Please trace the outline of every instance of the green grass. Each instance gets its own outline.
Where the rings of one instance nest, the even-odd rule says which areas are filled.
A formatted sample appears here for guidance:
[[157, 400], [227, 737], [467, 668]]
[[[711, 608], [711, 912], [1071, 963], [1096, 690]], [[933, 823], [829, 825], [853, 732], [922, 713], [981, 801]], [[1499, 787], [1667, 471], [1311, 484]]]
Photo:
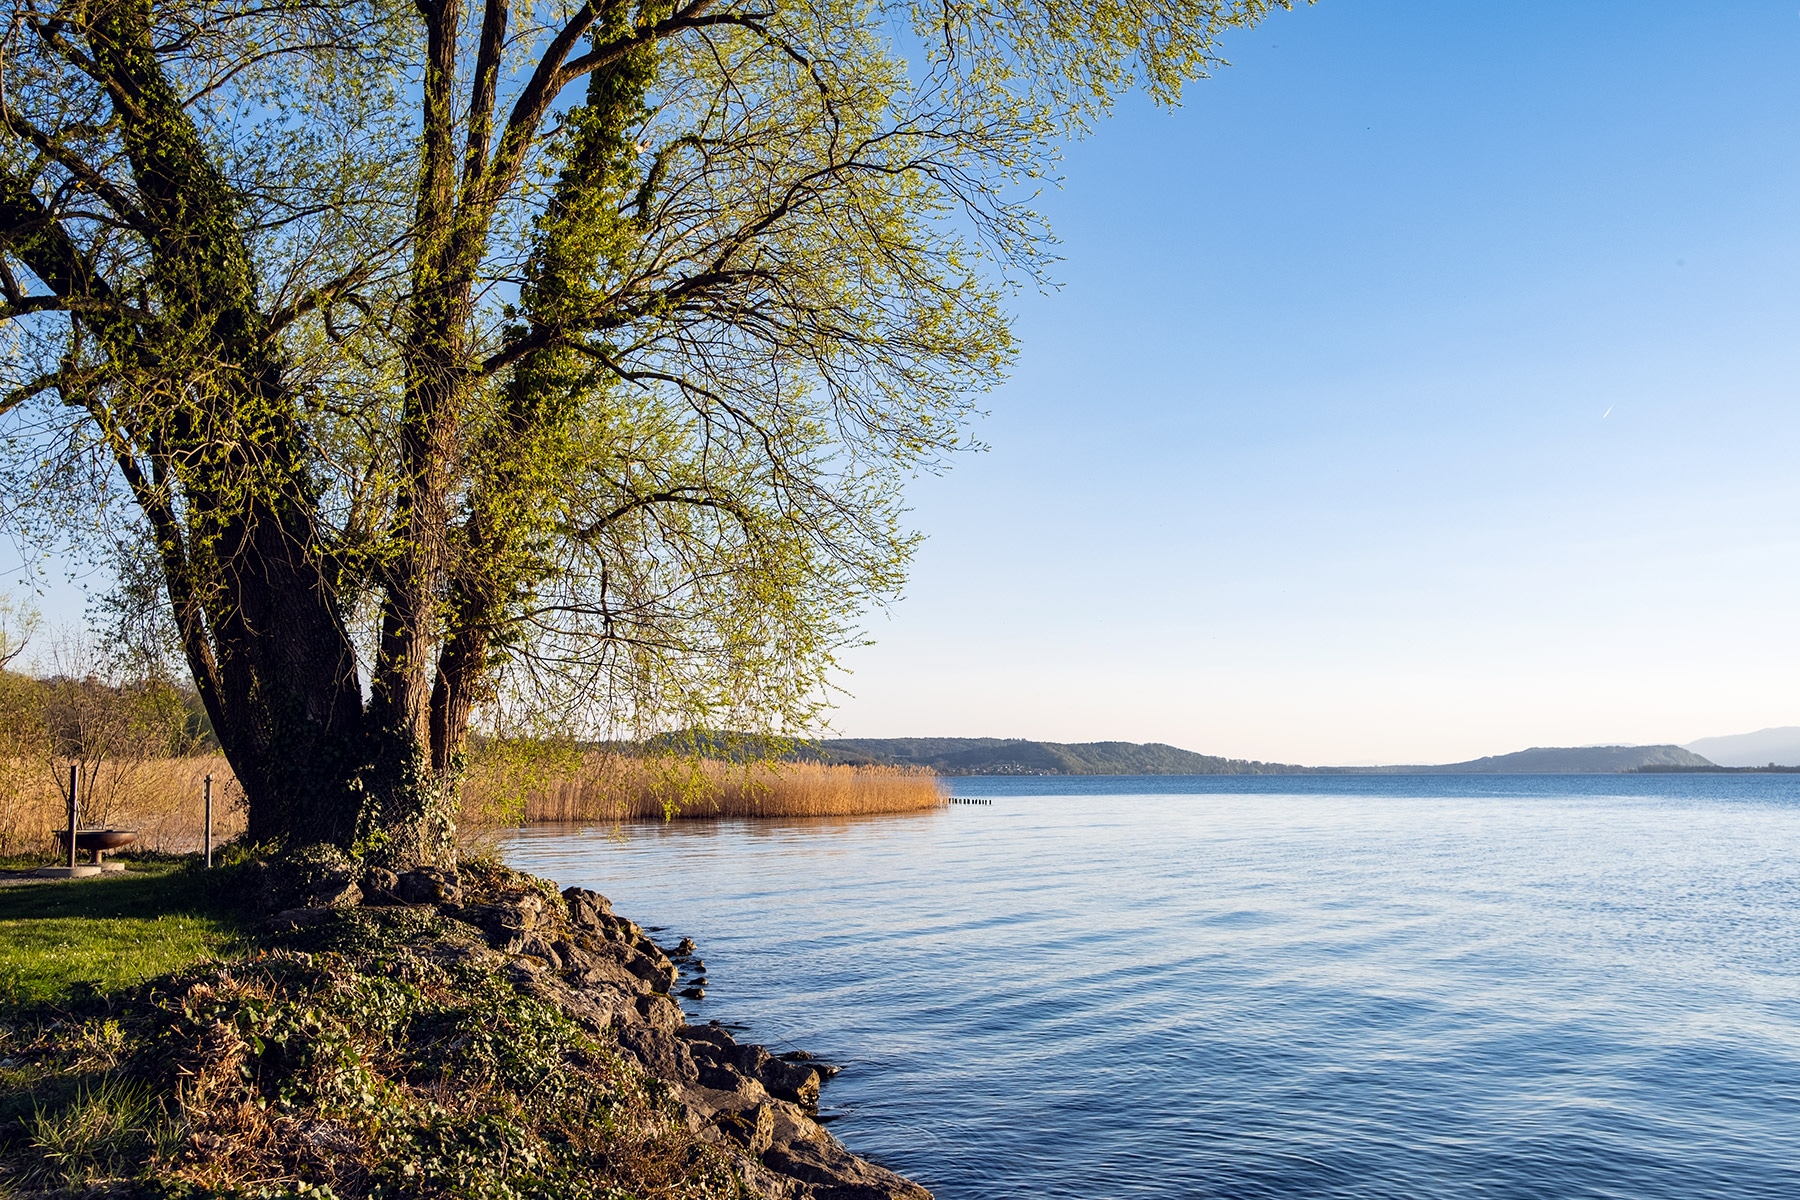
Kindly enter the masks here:
[[175, 863], [152, 863], [134, 867], [124, 874], [72, 881], [45, 881], [0, 888], [0, 1003], [25, 1004], [63, 1001], [78, 989], [109, 992], [179, 969], [202, 959], [233, 956], [246, 920], [231, 896], [221, 894], [220, 879]]

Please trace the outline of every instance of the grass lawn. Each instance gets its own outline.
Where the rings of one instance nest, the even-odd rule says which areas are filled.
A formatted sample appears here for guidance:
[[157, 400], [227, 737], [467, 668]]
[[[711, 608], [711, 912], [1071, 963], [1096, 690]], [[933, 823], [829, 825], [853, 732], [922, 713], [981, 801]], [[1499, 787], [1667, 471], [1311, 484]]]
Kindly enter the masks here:
[[125, 874], [70, 881], [34, 881], [0, 888], [0, 1005], [64, 1001], [77, 987], [107, 992], [177, 969], [201, 959], [233, 956], [246, 920], [232, 897], [217, 894], [219, 879], [180, 863], [133, 864]]

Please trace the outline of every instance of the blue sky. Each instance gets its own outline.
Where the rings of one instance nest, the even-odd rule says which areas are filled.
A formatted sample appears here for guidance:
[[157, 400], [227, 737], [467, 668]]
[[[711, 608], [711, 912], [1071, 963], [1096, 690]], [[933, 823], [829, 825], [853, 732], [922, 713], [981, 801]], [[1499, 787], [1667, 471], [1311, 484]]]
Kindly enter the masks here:
[[[851, 653], [836, 729], [850, 735], [981, 735], [1166, 741], [1209, 752], [1306, 763], [1444, 761], [1539, 744], [1677, 741], [1800, 722], [1800, 471], [1800, 3], [1466, 3], [1449, 0], [1323, 0], [1228, 42], [1233, 67], [1194, 87], [1178, 112], [1133, 102], [1066, 158], [1064, 187], [1043, 202], [1063, 239], [1060, 290], [1017, 301], [1024, 356], [977, 432], [993, 449], [913, 488], [915, 523], [929, 534], [906, 599], [868, 623], [876, 645]], [[78, 616], [80, 600], [52, 578], [50, 615]]]
[[905, 600], [869, 624], [877, 645], [854, 653], [836, 728], [853, 735], [981, 735], [1169, 741], [1199, 750], [1297, 762], [1441, 761], [1539, 744], [1670, 741], [1800, 722], [1800, 473], [1794, 470], [1800, 403], [1800, 5], [1323, 1], [1228, 42], [1232, 68], [1194, 87], [1176, 113], [1134, 102], [1067, 157], [1064, 187], [1044, 202], [1063, 240], [1060, 291], [1018, 301], [1024, 356], [978, 432], [993, 448], [914, 488], [915, 520], [930, 536]]

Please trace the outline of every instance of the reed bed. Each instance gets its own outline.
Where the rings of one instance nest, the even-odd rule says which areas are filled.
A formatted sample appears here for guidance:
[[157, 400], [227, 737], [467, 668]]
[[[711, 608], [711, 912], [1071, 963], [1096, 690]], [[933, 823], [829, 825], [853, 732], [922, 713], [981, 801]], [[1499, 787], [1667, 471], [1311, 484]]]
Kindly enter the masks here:
[[[204, 845], [204, 778], [214, 775], [213, 837], [216, 845], [242, 832], [241, 789], [222, 754], [183, 757], [103, 760], [82, 781], [80, 825], [136, 829], [140, 837], [133, 850], [178, 853], [196, 851]], [[0, 762], [0, 854], [56, 858], [59, 847], [55, 832], [66, 827], [66, 763], [13, 759]]]
[[463, 822], [473, 827], [542, 822], [615, 822], [637, 820], [852, 816], [920, 811], [944, 805], [947, 794], [935, 774], [917, 768], [784, 763], [737, 764], [711, 760], [648, 757], [586, 752], [517, 788], [517, 777], [476, 763], [464, 788]]
[[[505, 825], [542, 822], [616, 822], [637, 820], [853, 816], [921, 811], [944, 805], [947, 794], [938, 778], [925, 770], [897, 767], [857, 767], [802, 763], [733, 764], [719, 761], [572, 752], [557, 755], [475, 755], [465, 783], [461, 819], [470, 834]], [[220, 845], [244, 830], [241, 788], [222, 754], [102, 762], [83, 781], [81, 825], [137, 829], [135, 850], [183, 854], [201, 849], [204, 837], [203, 781], [209, 773], [214, 777], [213, 843]], [[0, 758], [0, 855], [58, 857], [57, 831], [66, 825], [66, 763]]]

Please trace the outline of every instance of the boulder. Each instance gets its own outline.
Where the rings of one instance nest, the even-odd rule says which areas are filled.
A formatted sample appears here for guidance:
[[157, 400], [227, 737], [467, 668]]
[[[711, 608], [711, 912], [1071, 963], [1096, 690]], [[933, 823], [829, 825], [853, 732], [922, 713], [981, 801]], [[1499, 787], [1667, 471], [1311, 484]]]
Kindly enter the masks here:
[[646, 1025], [634, 1025], [620, 1028], [617, 1039], [620, 1047], [631, 1053], [648, 1073], [668, 1081], [687, 1083], [699, 1082], [699, 1073], [685, 1043], [670, 1030]]
[[572, 887], [563, 889], [562, 896], [568, 909], [570, 922], [578, 928], [599, 929], [604, 919], [611, 916], [611, 905], [606, 897], [589, 889]]
[[539, 975], [547, 969], [546, 964], [537, 958], [526, 956], [518, 956], [509, 960], [503, 969], [505, 976], [516, 985], [523, 985], [535, 983]]
[[374, 867], [365, 873], [362, 883], [365, 903], [375, 905], [390, 905], [404, 903], [399, 894], [399, 875], [394, 871], [381, 867]]
[[698, 1081], [703, 1087], [721, 1092], [734, 1093], [746, 1092], [752, 1086], [762, 1091], [761, 1086], [742, 1074], [733, 1064], [695, 1055], [695, 1063], [698, 1074]]
[[785, 1179], [769, 1169], [756, 1157], [749, 1154], [715, 1130], [716, 1140], [713, 1145], [731, 1162], [733, 1171], [743, 1182], [746, 1196], [758, 1200], [806, 1200], [807, 1193], [790, 1180]]
[[584, 956], [582, 960], [565, 966], [571, 973], [571, 979], [583, 989], [613, 991], [632, 997], [652, 992], [651, 986], [610, 959]]
[[713, 1122], [723, 1113], [735, 1112], [771, 1102], [766, 1092], [757, 1084], [740, 1076], [735, 1076], [729, 1080], [731, 1087], [712, 1087], [706, 1081], [707, 1067], [695, 1063], [702, 1079], [696, 1084], [679, 1088], [678, 1096], [701, 1120], [701, 1124]]
[[363, 900], [363, 890], [354, 882], [347, 878], [331, 880], [317, 888], [308, 899], [307, 907], [340, 908], [350, 908], [358, 906]]
[[756, 1067], [756, 1077], [772, 1095], [792, 1102], [809, 1111], [816, 1111], [822, 1082], [819, 1072], [811, 1067], [788, 1062], [778, 1057], [768, 1056]]
[[550, 940], [538, 933], [532, 933], [523, 938], [516, 953], [541, 960], [554, 970], [560, 970], [563, 966], [563, 961]]
[[714, 1117], [714, 1126], [753, 1155], [760, 1155], [771, 1148], [775, 1129], [774, 1113], [770, 1104], [764, 1102], [745, 1108], [722, 1112]]
[[666, 995], [652, 993], [638, 996], [635, 1002], [635, 1007], [642, 1020], [653, 1027], [673, 1031], [680, 1029], [683, 1023], [683, 1015], [678, 1005]]
[[834, 1077], [841, 1071], [840, 1067], [819, 1060], [813, 1055], [803, 1050], [792, 1050], [777, 1055], [783, 1062], [802, 1064], [818, 1072], [822, 1079], [828, 1080]]
[[811, 1195], [818, 1200], [932, 1200], [927, 1190], [897, 1174], [853, 1155], [831, 1139], [819, 1140], [798, 1140], [785, 1145], [774, 1144], [763, 1156], [763, 1162], [773, 1170], [812, 1186]]
[[771, 1144], [785, 1146], [797, 1141], [816, 1141], [829, 1140], [829, 1136], [824, 1128], [816, 1123], [810, 1116], [795, 1105], [776, 1099], [769, 1104], [775, 1117]]
[[666, 992], [676, 982], [677, 972], [673, 964], [664, 959], [659, 962], [640, 952], [625, 957], [622, 964], [631, 973], [650, 984], [658, 991]]
[[[590, 1032], [596, 1035], [604, 1035], [621, 1027], [623, 1013], [630, 1010], [627, 998], [618, 992], [577, 990], [559, 987], [555, 989], [555, 1002]], [[534, 994], [551, 992], [549, 976], [540, 976], [533, 987]]]
[[405, 904], [435, 904], [455, 907], [462, 905], [463, 895], [459, 877], [455, 869], [429, 866], [422, 866], [398, 875], [394, 892]]
[[460, 916], [483, 930], [491, 944], [496, 946], [515, 945], [524, 937], [542, 925], [543, 903], [541, 898], [532, 893], [515, 893], [488, 903], [470, 904], [463, 907]]
[[644, 930], [634, 922], [612, 915], [602, 915], [595, 930], [608, 939], [632, 947], [639, 941], [645, 939]]
[[[722, 1026], [685, 1026], [679, 1035], [689, 1043], [691, 1055], [702, 1071], [702, 1083], [709, 1087], [729, 1089], [727, 1074], [754, 1080], [770, 1094], [811, 1110], [816, 1108], [822, 1079], [820, 1073], [811, 1066], [786, 1061], [773, 1055], [760, 1045], [739, 1045]], [[708, 1068], [720, 1073], [710, 1083], [705, 1073]]]
[[705, 1025], [685, 1025], [678, 1032], [680, 1037], [690, 1042], [703, 1042], [715, 1047], [735, 1052], [737, 1044], [730, 1032], [716, 1023]]

